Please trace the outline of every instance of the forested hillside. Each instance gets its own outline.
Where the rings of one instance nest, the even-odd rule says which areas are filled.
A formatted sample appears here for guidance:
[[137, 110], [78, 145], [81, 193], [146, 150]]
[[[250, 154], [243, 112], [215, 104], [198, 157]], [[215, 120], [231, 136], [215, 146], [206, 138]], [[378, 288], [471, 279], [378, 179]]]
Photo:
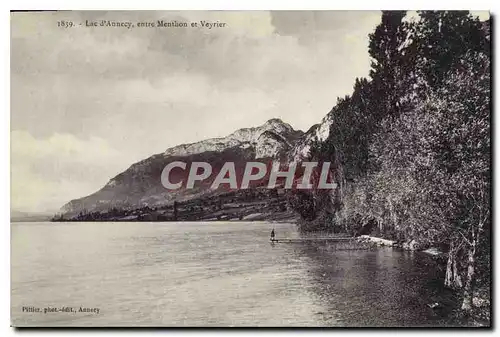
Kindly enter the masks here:
[[352, 233], [375, 232], [381, 236], [403, 241], [416, 240], [422, 246], [440, 246], [448, 253], [445, 285], [463, 291], [462, 309], [466, 312], [473, 311], [473, 293], [476, 286], [489, 290], [491, 205], [490, 200], [491, 165], [490, 92], [490, 21], [482, 22], [465, 12], [421, 11], [418, 19], [408, 20], [404, 11], [383, 12], [382, 21], [370, 37], [369, 51], [372, 59], [372, 67], [369, 77], [356, 79], [352, 94], [339, 99], [330, 113], [331, 124], [329, 137], [324, 142], [316, 141], [311, 149], [309, 160], [331, 161], [339, 188], [333, 193], [326, 191], [294, 192], [289, 201], [302, 216], [301, 229], [307, 231], [330, 229]]

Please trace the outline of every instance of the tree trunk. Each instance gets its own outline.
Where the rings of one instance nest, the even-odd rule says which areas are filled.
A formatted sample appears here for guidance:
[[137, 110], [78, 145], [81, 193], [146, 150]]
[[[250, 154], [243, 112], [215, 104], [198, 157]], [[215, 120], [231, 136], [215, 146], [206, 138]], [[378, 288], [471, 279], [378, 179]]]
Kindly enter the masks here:
[[384, 224], [382, 219], [379, 219], [378, 222], [379, 231], [381, 235], [384, 233]]
[[457, 258], [458, 250], [454, 242], [450, 243], [450, 247], [448, 255], [446, 272], [445, 279], [445, 286], [454, 289], [458, 289], [462, 288], [462, 283], [460, 275], [457, 264]]
[[475, 263], [475, 252], [476, 248], [474, 243], [474, 247], [469, 248], [469, 255], [467, 261], [467, 277], [465, 281], [464, 294], [464, 298], [462, 304], [462, 310], [468, 313], [468, 312], [472, 311], [472, 300], [474, 296], [474, 282], [476, 277], [475, 268], [474, 269]]
[[464, 290], [464, 295], [462, 304], [462, 308], [466, 313], [470, 313], [473, 308], [473, 299], [475, 280], [475, 262], [476, 246], [478, 238], [473, 236], [473, 241], [469, 248], [468, 254], [467, 265], [467, 272]]
[[455, 288], [459, 289], [463, 287], [462, 277], [461, 277], [459, 268], [457, 265], [457, 260], [456, 256], [453, 260], [453, 264], [452, 268], [453, 272], [453, 284]]

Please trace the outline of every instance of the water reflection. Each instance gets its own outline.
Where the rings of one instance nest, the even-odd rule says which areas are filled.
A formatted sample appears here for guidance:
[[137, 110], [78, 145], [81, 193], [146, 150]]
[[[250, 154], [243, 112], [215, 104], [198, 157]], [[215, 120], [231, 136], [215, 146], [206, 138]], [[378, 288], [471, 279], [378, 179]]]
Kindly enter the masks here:
[[[333, 325], [350, 326], [453, 326], [457, 324], [450, 315], [451, 310], [458, 305], [458, 301], [451, 292], [444, 289], [442, 281], [444, 276], [441, 269], [437, 268], [432, 260], [422, 255], [416, 256], [412, 253], [395, 250], [391, 248], [379, 248], [371, 250], [336, 250], [332, 244], [310, 244], [295, 245], [293, 249], [296, 254], [308, 257], [312, 262], [306, 266], [312, 285], [311, 290], [316, 293], [324, 308], [323, 314], [325, 321]], [[443, 304], [445, 309], [439, 311], [429, 308], [428, 304], [436, 302]]]

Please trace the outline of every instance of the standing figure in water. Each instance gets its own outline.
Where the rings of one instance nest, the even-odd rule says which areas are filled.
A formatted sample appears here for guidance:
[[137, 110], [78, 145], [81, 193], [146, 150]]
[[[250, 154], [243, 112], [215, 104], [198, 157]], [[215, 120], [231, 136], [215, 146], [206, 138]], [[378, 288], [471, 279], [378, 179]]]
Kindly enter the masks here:
[[271, 232], [271, 238], [270, 238], [272, 242], [275, 238], [275, 232], [274, 227]]

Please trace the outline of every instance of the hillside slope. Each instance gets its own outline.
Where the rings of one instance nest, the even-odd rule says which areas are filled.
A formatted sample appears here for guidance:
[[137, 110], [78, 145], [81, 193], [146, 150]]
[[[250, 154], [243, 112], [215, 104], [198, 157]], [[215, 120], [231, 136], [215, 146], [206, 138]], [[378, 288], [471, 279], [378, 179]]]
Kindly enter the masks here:
[[242, 171], [246, 161], [272, 159], [285, 160], [303, 138], [304, 133], [293, 129], [290, 125], [278, 119], [272, 119], [258, 127], [240, 129], [226, 137], [210, 139], [190, 144], [183, 144], [168, 149], [164, 152], [150, 157], [132, 165], [128, 169], [114, 177], [100, 190], [88, 196], [71, 201], [61, 208], [62, 214], [71, 216], [83, 212], [105, 211], [113, 208], [130, 209], [145, 207], [156, 207], [169, 204], [175, 201], [183, 201], [218, 192], [210, 190], [209, 181], [203, 182], [190, 190], [182, 189], [175, 191], [170, 191], [164, 188], [160, 179], [162, 171], [166, 164], [175, 161], [182, 161], [188, 163], [199, 161], [211, 163], [215, 171], [226, 162], [235, 162], [237, 171]]

